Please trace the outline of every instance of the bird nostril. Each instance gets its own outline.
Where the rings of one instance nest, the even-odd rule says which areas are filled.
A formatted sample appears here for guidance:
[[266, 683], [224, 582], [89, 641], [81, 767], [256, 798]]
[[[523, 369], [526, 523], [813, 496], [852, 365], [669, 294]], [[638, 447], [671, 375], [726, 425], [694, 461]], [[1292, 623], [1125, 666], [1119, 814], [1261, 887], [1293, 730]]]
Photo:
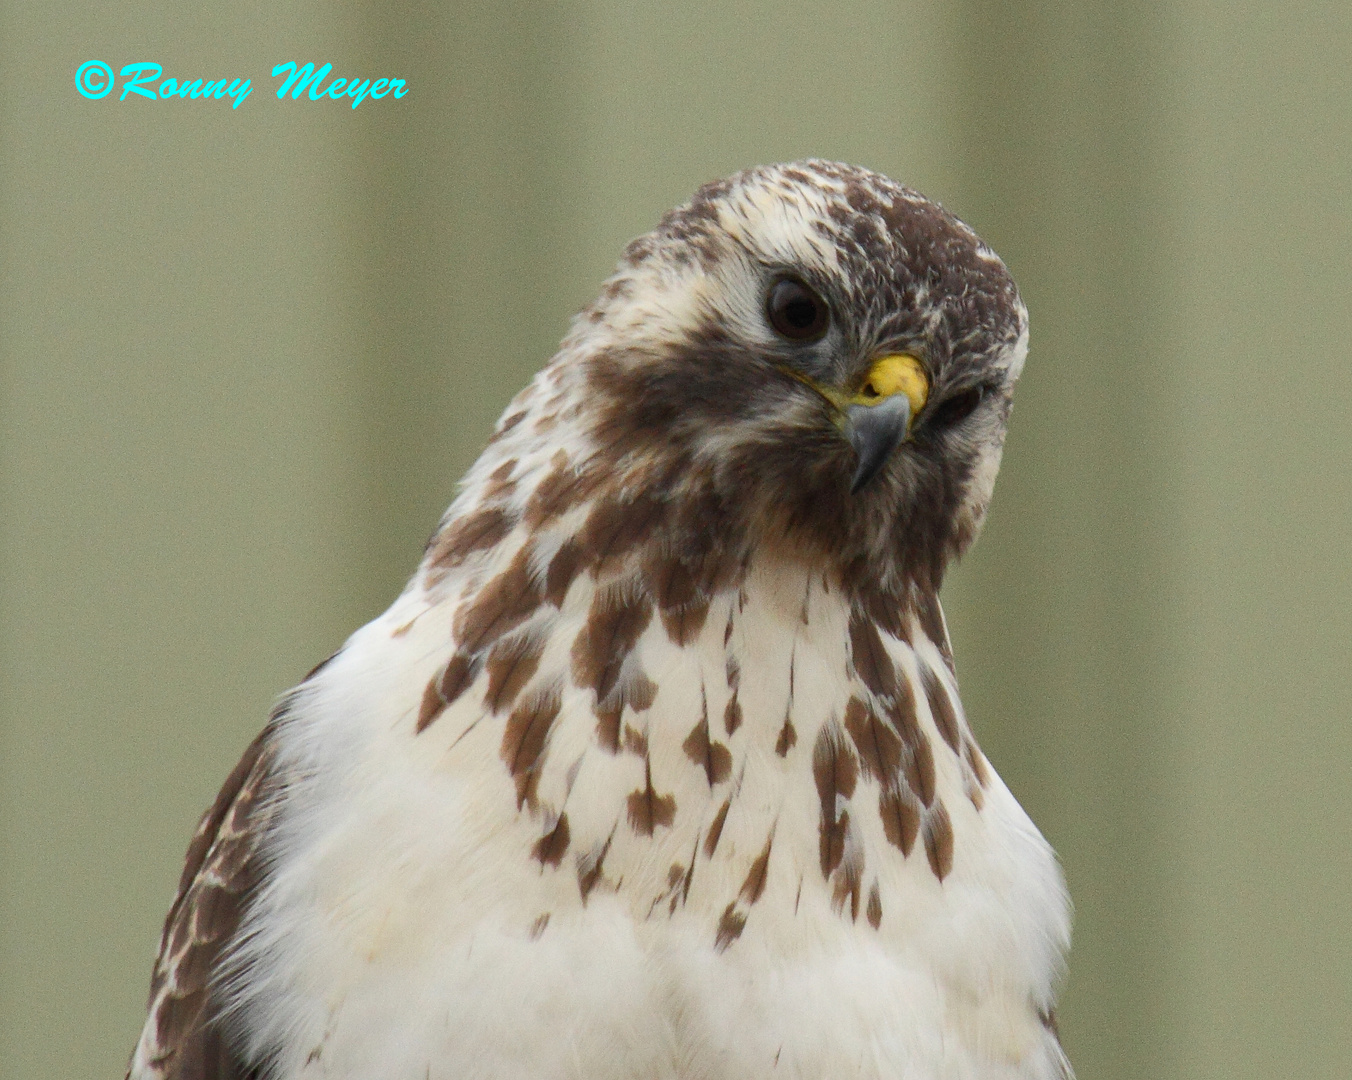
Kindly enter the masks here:
[[867, 382], [862, 389], [862, 392], [865, 397], [871, 398], [875, 398], [880, 396], [872, 382]]

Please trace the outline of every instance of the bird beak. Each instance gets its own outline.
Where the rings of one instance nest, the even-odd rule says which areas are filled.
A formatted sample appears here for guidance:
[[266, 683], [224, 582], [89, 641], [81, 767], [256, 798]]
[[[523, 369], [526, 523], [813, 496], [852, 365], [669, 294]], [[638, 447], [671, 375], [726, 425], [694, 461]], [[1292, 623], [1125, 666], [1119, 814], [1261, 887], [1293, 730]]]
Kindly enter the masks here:
[[874, 478], [888, 458], [906, 436], [911, 416], [910, 400], [903, 394], [898, 394], [876, 405], [852, 404], [847, 407], [845, 429], [847, 437], [856, 452], [858, 461], [851, 483], [851, 494], [858, 493]]
[[892, 453], [908, 434], [911, 420], [924, 406], [928, 396], [928, 378], [920, 361], [907, 353], [884, 356], [873, 363], [858, 393], [852, 396], [844, 409], [844, 432], [857, 454], [857, 466], [851, 482], [851, 494], [859, 492], [876, 476]]

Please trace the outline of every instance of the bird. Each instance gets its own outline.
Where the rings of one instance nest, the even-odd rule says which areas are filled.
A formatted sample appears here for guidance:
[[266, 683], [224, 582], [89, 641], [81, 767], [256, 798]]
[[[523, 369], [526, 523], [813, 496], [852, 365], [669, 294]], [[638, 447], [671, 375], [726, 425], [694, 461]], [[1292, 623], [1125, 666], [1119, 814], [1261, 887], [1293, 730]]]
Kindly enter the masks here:
[[862, 167], [816, 159], [751, 168], [704, 186], [627, 247], [613, 275], [573, 321], [556, 354], [507, 406], [397, 599], [282, 699], [198, 825], [164, 929], [130, 1080], [572, 1080], [722, 1080], [781, 1077], [1069, 1080], [1054, 1011], [1070, 942], [1070, 904], [1058, 858], [981, 751], [963, 707], [939, 593], [947, 568], [971, 545], [986, 515], [1028, 342], [1028, 312], [1004, 263], [957, 216], [910, 188]]

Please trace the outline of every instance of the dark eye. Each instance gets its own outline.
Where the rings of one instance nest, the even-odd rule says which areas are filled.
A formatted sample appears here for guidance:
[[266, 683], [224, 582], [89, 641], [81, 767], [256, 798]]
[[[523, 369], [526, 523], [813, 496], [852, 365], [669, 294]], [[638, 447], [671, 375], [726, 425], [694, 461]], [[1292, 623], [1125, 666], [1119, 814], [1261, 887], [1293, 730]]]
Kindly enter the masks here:
[[937, 406], [930, 419], [930, 424], [937, 427], [948, 427], [956, 425], [971, 415], [981, 402], [985, 393], [985, 387], [975, 386], [958, 392], [948, 397]]
[[778, 280], [771, 288], [767, 297], [766, 313], [769, 324], [778, 334], [792, 341], [813, 341], [821, 338], [827, 330], [830, 319], [830, 312], [824, 300], [804, 283], [792, 278]]

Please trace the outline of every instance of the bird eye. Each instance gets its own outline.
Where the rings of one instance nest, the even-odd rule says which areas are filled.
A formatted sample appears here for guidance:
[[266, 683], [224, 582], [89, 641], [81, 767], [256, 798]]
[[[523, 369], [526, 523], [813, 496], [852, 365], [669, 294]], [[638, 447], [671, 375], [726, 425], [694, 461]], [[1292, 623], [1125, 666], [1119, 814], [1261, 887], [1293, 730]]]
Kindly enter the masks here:
[[938, 405], [930, 419], [930, 424], [939, 427], [947, 427], [956, 425], [970, 416], [982, 401], [985, 393], [985, 387], [976, 386], [958, 392], [947, 398]]
[[824, 300], [803, 282], [791, 278], [778, 280], [771, 288], [767, 297], [766, 311], [769, 324], [781, 336], [793, 341], [815, 341], [824, 336], [830, 322], [830, 312]]

